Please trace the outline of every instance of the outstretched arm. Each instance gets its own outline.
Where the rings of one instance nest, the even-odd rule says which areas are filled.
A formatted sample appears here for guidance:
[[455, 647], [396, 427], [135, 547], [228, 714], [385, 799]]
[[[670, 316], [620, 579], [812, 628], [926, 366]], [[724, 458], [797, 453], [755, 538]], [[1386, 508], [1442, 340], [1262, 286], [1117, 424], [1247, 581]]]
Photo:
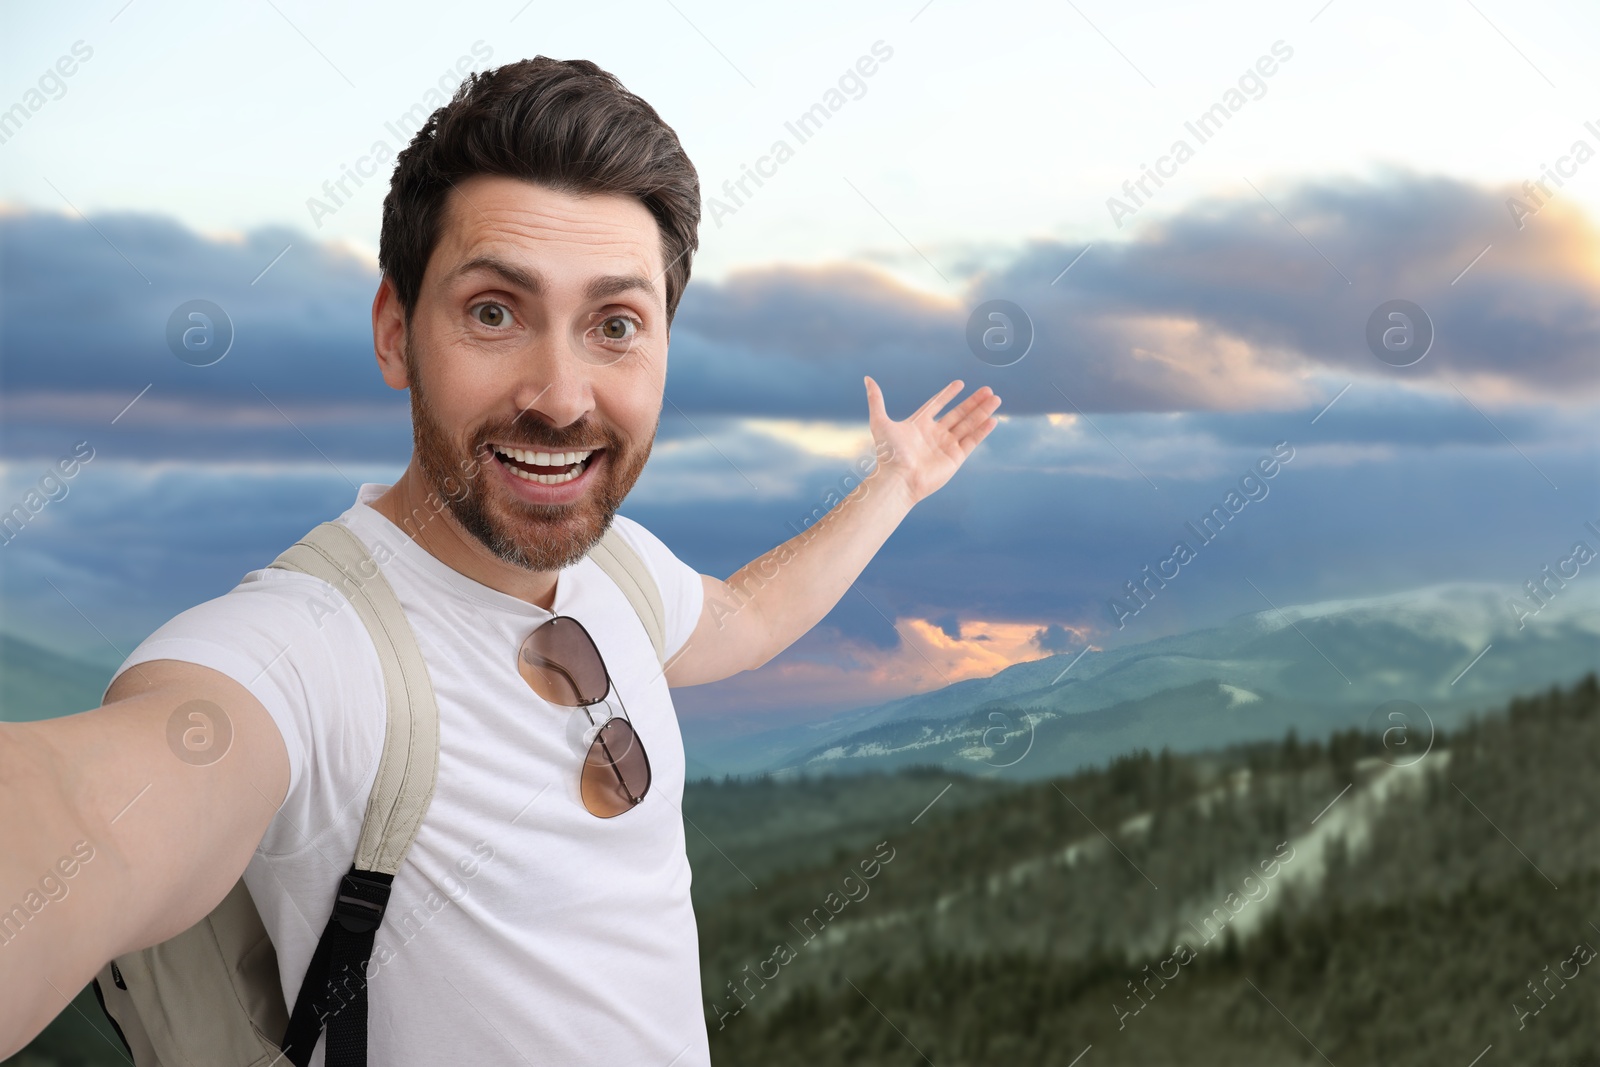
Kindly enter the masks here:
[[944, 485], [998, 422], [992, 416], [1001, 399], [985, 385], [941, 418], [935, 417], [964, 386], [961, 380], [953, 381], [903, 421], [889, 419], [880, 387], [868, 376], [866, 383], [870, 426], [879, 460], [876, 469], [821, 519], [775, 549], [754, 560], [725, 581], [702, 575], [706, 599], [697, 628], [665, 670], [670, 687], [705, 684], [763, 665], [817, 624], [836, 604], [912, 507]]
[[[291, 768], [282, 736], [265, 708], [245, 687], [223, 675], [192, 663], [159, 659], [122, 673], [98, 710], [39, 722], [0, 724], [0, 909], [0, 976], [0, 1060], [25, 1046], [110, 959], [175, 936], [205, 916], [241, 876], [288, 790]], [[197, 723], [212, 739], [219, 717], [228, 724], [228, 747], [213, 761], [191, 762], [175, 748], [173, 724]]]

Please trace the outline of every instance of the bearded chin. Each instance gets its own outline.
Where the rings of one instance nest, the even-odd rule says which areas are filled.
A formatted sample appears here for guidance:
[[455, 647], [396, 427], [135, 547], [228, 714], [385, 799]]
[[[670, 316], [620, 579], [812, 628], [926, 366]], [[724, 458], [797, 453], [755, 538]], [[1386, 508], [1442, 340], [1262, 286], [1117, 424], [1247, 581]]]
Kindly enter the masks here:
[[654, 436], [635, 458], [614, 444], [608, 444], [597, 479], [578, 502], [565, 505], [535, 505], [515, 497], [499, 482], [498, 462], [487, 448], [487, 439], [477, 442], [481, 450], [456, 446], [433, 415], [414, 373], [410, 392], [417, 462], [431, 493], [434, 512], [442, 501], [456, 523], [498, 559], [517, 568], [543, 572], [562, 570], [582, 559], [606, 532], [625, 497], [636, 482], [649, 455]]

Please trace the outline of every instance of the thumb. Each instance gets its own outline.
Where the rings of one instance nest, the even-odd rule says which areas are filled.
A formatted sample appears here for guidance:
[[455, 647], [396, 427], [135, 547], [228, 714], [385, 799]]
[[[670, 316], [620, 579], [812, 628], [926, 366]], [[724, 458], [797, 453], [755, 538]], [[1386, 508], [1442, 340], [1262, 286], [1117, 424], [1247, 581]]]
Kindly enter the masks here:
[[880, 384], [867, 375], [864, 379], [867, 389], [869, 413], [869, 427], [873, 432], [875, 440], [881, 440], [891, 427], [892, 421], [887, 413], [884, 396]]

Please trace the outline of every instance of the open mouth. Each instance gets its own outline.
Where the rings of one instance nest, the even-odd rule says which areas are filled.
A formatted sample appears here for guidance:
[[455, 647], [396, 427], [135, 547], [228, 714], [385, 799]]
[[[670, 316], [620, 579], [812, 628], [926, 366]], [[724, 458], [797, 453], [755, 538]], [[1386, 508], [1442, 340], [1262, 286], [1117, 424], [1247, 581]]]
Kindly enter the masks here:
[[580, 477], [594, 459], [603, 449], [558, 452], [536, 451], [497, 445], [490, 445], [496, 456], [511, 473], [524, 480], [545, 485], [557, 485], [572, 481]]

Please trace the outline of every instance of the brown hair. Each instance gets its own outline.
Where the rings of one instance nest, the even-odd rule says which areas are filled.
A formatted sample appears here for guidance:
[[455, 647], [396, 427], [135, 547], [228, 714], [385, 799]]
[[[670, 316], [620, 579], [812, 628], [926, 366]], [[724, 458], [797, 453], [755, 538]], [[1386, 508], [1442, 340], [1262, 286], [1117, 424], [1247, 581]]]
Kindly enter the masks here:
[[534, 182], [571, 194], [609, 193], [633, 196], [651, 212], [661, 230], [668, 327], [690, 276], [692, 255], [698, 246], [700, 203], [698, 175], [674, 132], [648, 103], [627, 90], [616, 77], [588, 60], [558, 60], [539, 56], [468, 75], [449, 103], [436, 109], [398, 158], [383, 206], [378, 265], [394, 285], [409, 324], [418, 301], [426, 267], [439, 238], [447, 194], [456, 182], [477, 174], [505, 176]]

